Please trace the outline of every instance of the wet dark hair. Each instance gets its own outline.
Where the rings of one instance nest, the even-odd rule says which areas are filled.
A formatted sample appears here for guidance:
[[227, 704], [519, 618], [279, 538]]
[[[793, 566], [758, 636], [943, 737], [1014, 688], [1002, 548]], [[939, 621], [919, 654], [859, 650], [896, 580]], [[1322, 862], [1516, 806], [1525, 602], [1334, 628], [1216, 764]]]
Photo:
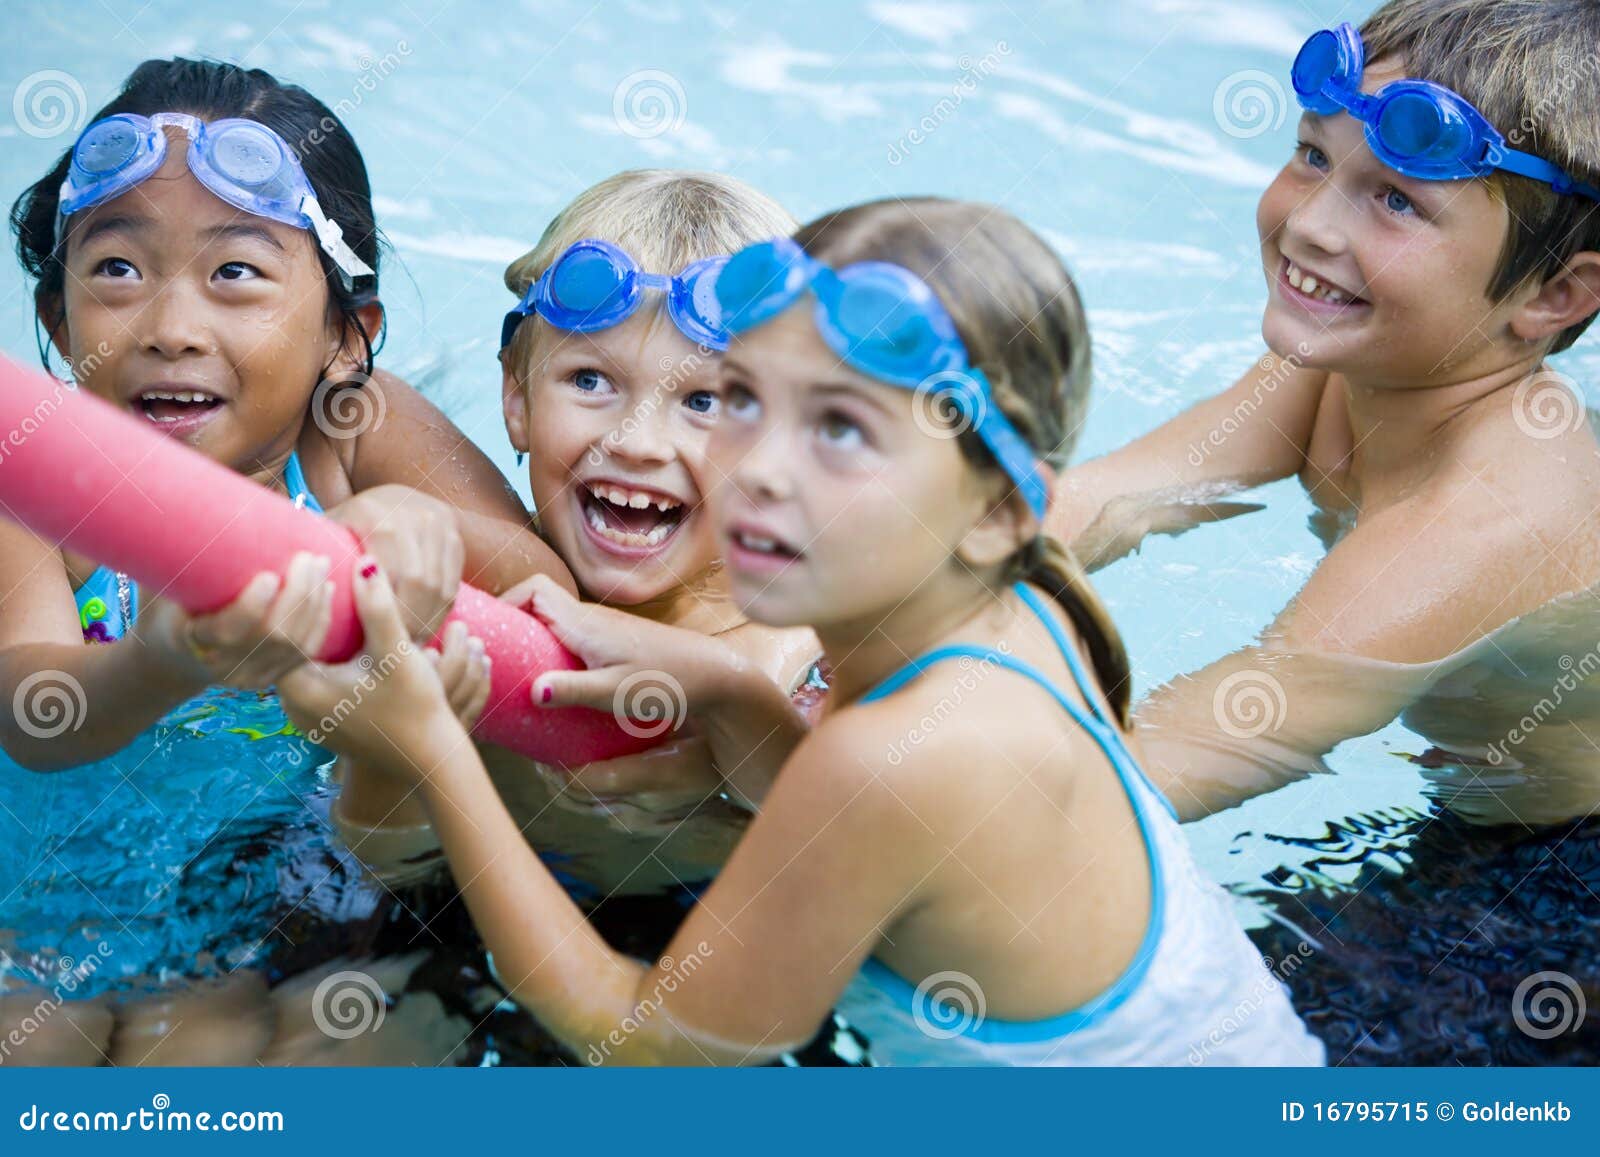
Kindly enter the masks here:
[[[346, 244], [374, 271], [379, 267], [380, 245], [365, 162], [351, 134], [325, 104], [299, 86], [284, 84], [267, 72], [222, 62], [176, 58], [146, 61], [133, 70], [119, 94], [94, 114], [89, 123], [120, 112], [148, 116], [163, 111], [185, 112], [207, 121], [244, 117], [268, 126], [287, 142], [299, 160], [326, 216], [341, 227]], [[22, 267], [35, 280], [34, 299], [41, 316], [61, 316], [64, 283], [63, 246], [56, 246], [55, 231], [60, 189], [70, 167], [70, 146], [49, 173], [29, 187], [11, 207], [10, 221]], [[378, 300], [378, 274], [354, 279], [354, 287], [347, 290], [334, 263], [319, 246], [314, 249], [324, 271], [332, 306], [341, 313], [346, 341], [354, 334], [364, 351], [364, 373], [371, 375], [376, 348], [357, 319], [356, 310]], [[40, 351], [48, 369], [48, 335], [41, 335]]]

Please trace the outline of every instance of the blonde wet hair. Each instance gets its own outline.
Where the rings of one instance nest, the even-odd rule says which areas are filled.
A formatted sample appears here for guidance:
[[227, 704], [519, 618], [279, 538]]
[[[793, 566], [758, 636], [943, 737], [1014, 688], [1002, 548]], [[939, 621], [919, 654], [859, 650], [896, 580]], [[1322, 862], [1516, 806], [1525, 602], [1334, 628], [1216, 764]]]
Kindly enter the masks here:
[[[734, 177], [707, 171], [644, 169], [620, 172], [584, 190], [551, 221], [535, 246], [508, 266], [503, 280], [518, 301], [567, 247], [580, 240], [595, 238], [614, 243], [635, 259], [646, 272], [675, 274], [698, 259], [731, 254], [754, 242], [791, 234], [797, 223], [776, 201]], [[520, 325], [507, 352], [517, 366], [528, 366], [534, 358], [539, 334], [551, 328], [535, 317]]]
[[[994, 206], [934, 198], [875, 201], [831, 213], [799, 229], [794, 238], [809, 254], [834, 267], [870, 260], [890, 262], [912, 271], [932, 288], [952, 317], [973, 365], [988, 377], [996, 404], [1040, 458], [1058, 469], [1065, 466], [1087, 414], [1091, 372], [1090, 344], [1085, 310], [1073, 280], [1058, 256], [1039, 236], [1012, 215]], [[1119, 633], [1078, 562], [1061, 542], [1041, 533], [1008, 561], [1003, 581], [1023, 580], [1041, 587], [1060, 603], [1084, 639], [1101, 686], [1120, 721], [1127, 726], [1131, 691], [1129, 660]], [[1000, 467], [974, 430], [959, 434], [958, 446], [974, 466], [1000, 474]]]
[[[1600, 4], [1593, 0], [1391, 0], [1372, 13], [1360, 29], [1369, 63], [1399, 61], [1407, 75], [1441, 84], [1468, 99], [1516, 148], [1554, 163], [1581, 182], [1600, 185]], [[1577, 195], [1559, 195], [1546, 183], [1499, 170], [1485, 179], [1492, 194], [1507, 205], [1511, 226], [1488, 290], [1490, 301], [1500, 301], [1525, 284], [1556, 276], [1575, 253], [1600, 250], [1600, 204]], [[1592, 316], [1558, 334], [1550, 353], [1569, 347], [1591, 323]]]

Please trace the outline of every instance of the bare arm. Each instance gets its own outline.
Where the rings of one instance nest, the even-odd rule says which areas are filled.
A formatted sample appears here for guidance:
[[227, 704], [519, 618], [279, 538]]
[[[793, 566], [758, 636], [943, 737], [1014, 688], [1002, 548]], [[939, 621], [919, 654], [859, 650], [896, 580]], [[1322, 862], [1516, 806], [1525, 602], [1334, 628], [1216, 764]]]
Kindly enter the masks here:
[[1098, 569], [1133, 551], [1148, 534], [1176, 534], [1201, 524], [1259, 508], [1253, 505], [1217, 501], [1221, 496], [1295, 474], [1302, 468], [1328, 375], [1268, 353], [1227, 390], [1196, 405], [1123, 448], [1064, 472], [1054, 494], [1046, 529], [1069, 544], [1088, 570]]
[[454, 511], [465, 549], [464, 581], [498, 595], [535, 573], [546, 574], [564, 588], [576, 592], [571, 575], [559, 557], [534, 531], [527, 510], [500, 471], [445, 415], [400, 378], [379, 370], [365, 388], [382, 390], [383, 419], [357, 438], [350, 473], [351, 486], [358, 492], [391, 483], [406, 486], [441, 500]]
[[[333, 732], [332, 741], [420, 786], [465, 898], [510, 991], [570, 1047], [593, 1063], [744, 1063], [768, 1059], [808, 1040], [886, 928], [920, 897], [920, 884], [943, 854], [938, 842], [882, 782], [883, 767], [864, 765], [858, 752], [884, 748], [878, 736], [857, 737], [840, 728], [805, 740], [733, 857], [654, 967], [639, 963], [608, 947], [526, 844], [428, 666], [413, 653], [392, 669]], [[314, 719], [330, 710], [367, 671], [358, 665], [306, 664], [284, 679], [283, 696], [295, 717]], [[370, 652], [394, 653], [405, 632], [380, 574], [356, 585]]]
[[141, 608], [135, 629], [110, 644], [85, 644], [62, 558], [29, 532], [7, 524], [0, 528], [0, 689], [15, 707], [0, 724], [0, 738], [16, 762], [36, 770], [52, 770], [96, 760], [120, 750], [174, 706], [211, 685], [265, 687], [320, 648], [331, 621], [331, 589], [323, 586], [328, 560], [296, 554], [284, 574], [258, 573], [232, 603], [211, 614], [190, 616], [174, 604], [155, 597]]
[[120, 750], [169, 710], [205, 687], [201, 672], [173, 668], [153, 655], [144, 638], [135, 634], [110, 645], [85, 645], [71, 588], [59, 551], [13, 523], [0, 524], [0, 697], [19, 709], [0, 712], [0, 742], [15, 761], [34, 770], [54, 770], [96, 760]]
[[[1263, 636], [1262, 641], [1152, 691], [1137, 711], [1138, 732], [1150, 774], [1185, 819], [1199, 818], [1311, 774], [1338, 743], [1382, 728], [1410, 706], [1442, 671], [1442, 661], [1547, 597], [1529, 586], [1517, 568], [1541, 566], [1544, 551], [1530, 552], [1522, 524], [1475, 509], [1464, 499], [1453, 517], [1449, 501], [1436, 495], [1374, 513], [1340, 541]], [[1526, 593], [1519, 602], [1507, 593]]]

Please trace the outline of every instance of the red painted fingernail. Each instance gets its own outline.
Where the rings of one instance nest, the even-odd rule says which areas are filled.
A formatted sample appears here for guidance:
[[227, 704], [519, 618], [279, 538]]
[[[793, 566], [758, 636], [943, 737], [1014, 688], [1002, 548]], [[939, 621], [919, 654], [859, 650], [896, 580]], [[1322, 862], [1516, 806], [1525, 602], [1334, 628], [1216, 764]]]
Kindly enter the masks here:
[[541, 701], [547, 703], [551, 701], [553, 697], [553, 690], [548, 686], [542, 689]]
[[376, 563], [369, 563], [361, 569], [360, 574], [363, 579], [370, 579], [378, 572], [378, 567]]

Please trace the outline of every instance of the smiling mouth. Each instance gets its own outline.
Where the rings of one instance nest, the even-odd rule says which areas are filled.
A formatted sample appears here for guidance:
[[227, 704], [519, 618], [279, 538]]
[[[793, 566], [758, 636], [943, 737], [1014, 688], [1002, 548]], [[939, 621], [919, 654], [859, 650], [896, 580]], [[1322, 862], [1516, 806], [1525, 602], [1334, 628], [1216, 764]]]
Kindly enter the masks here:
[[655, 550], [667, 542], [683, 524], [692, 509], [679, 500], [659, 492], [643, 490], [611, 483], [599, 482], [590, 484], [579, 483], [579, 504], [590, 532], [604, 543], [630, 550]]
[[1285, 257], [1284, 262], [1284, 276], [1292, 288], [1304, 296], [1335, 306], [1350, 306], [1371, 304], [1350, 291], [1326, 281], [1302, 269]]
[[798, 559], [802, 553], [778, 539], [743, 529], [736, 529], [731, 533], [730, 538], [734, 545], [752, 554], [766, 556], [779, 560], [787, 561]]
[[146, 390], [137, 396], [135, 402], [145, 418], [159, 424], [173, 424], [203, 416], [216, 410], [223, 404], [222, 399], [206, 391], [192, 390]]

